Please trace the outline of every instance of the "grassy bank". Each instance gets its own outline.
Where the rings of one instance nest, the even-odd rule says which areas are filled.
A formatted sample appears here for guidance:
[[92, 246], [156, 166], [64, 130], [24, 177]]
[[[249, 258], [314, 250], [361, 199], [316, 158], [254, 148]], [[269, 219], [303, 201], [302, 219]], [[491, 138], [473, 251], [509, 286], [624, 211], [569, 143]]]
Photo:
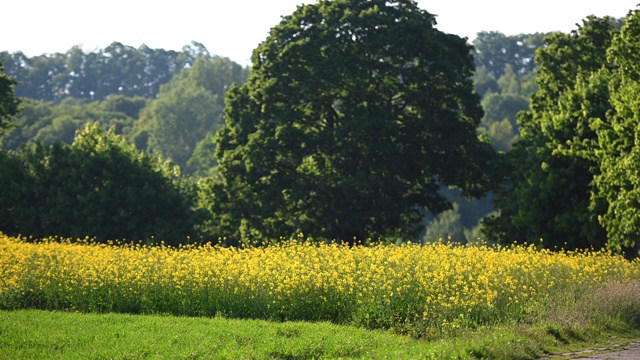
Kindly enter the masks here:
[[279, 323], [260, 320], [235, 320], [219, 318], [194, 318], [148, 315], [102, 314], [84, 314], [35, 310], [17, 310], [13, 311], [0, 311], [0, 359], [7, 359], [261, 359], [530, 359], [534, 359], [552, 353], [560, 353], [624, 342], [640, 338], [640, 332], [621, 327], [617, 329], [575, 328], [548, 325], [488, 327], [475, 332], [463, 331], [456, 336], [429, 342], [380, 330], [370, 331], [355, 327], [322, 323], [289, 322]]

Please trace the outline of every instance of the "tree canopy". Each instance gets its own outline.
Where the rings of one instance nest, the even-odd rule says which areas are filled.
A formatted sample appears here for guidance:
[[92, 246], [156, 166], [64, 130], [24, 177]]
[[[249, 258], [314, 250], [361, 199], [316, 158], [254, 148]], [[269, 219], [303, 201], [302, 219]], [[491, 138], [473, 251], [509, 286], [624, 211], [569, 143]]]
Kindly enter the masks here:
[[275, 238], [303, 233], [319, 238], [350, 242], [379, 237], [413, 239], [420, 233], [421, 207], [437, 214], [452, 207], [439, 191], [441, 185], [459, 187], [466, 196], [480, 196], [489, 189], [488, 165], [495, 154], [489, 142], [479, 140], [476, 131], [483, 114], [477, 95], [473, 93], [472, 75], [474, 69], [470, 46], [460, 37], [436, 30], [434, 16], [419, 8], [413, 0], [367, 1], [336, 0], [301, 6], [291, 15], [285, 16], [253, 53], [251, 74], [247, 83], [228, 92], [226, 100], [226, 122], [215, 137], [220, 179], [211, 185], [213, 214], [219, 214], [218, 225], [232, 237], [255, 239]]
[[28, 234], [37, 238], [56, 236], [78, 239], [92, 237], [98, 241], [119, 240], [154, 242], [163, 240], [174, 245], [198, 239], [198, 223], [202, 220], [195, 207], [195, 188], [183, 179], [170, 164], [138, 151], [112, 130], [105, 132], [101, 130], [99, 125], [89, 123], [76, 134], [72, 145], [57, 143], [50, 145], [39, 143], [24, 147], [18, 152], [0, 152], [0, 177], [3, 185], [0, 189], [0, 231], [11, 235]]
[[19, 115], [15, 117], [15, 127], [6, 132], [2, 144], [4, 149], [18, 150], [22, 145], [37, 142], [49, 144], [60, 142], [67, 144], [72, 144], [76, 131], [84, 127], [87, 122], [99, 122], [105, 130], [112, 126], [118, 134], [129, 133], [138, 118], [138, 113], [149, 104], [150, 99], [139, 97], [130, 98], [119, 95], [114, 95], [103, 101], [91, 101], [69, 97], [59, 103], [47, 102], [26, 98], [21, 98], [21, 105], [22, 109]]
[[581, 152], [599, 164], [599, 171], [594, 178], [594, 190], [592, 194], [592, 207], [605, 203], [606, 209], [599, 218], [599, 222], [607, 232], [608, 240], [607, 245], [610, 250], [624, 253], [631, 257], [639, 256], [640, 247], [640, 86], [640, 10], [633, 10], [627, 15], [625, 24], [620, 32], [616, 33], [607, 54], [606, 65], [588, 79], [588, 88], [586, 92], [590, 95], [587, 104], [605, 113], [605, 117], [594, 118], [591, 124], [591, 129], [596, 135], [596, 139], [584, 146], [584, 142], [576, 144], [586, 149]]
[[[170, 158], [185, 171], [189, 173], [207, 173], [203, 167], [211, 164], [213, 160], [213, 150], [207, 155], [199, 153], [191, 162], [196, 149], [204, 149], [213, 144], [211, 138], [223, 123], [222, 115], [224, 106], [224, 96], [228, 88], [233, 84], [243, 85], [248, 75], [248, 70], [226, 58], [214, 57], [199, 57], [190, 69], [184, 69], [173, 77], [171, 81], [161, 86], [157, 99], [153, 100], [141, 113], [140, 120], [136, 122], [132, 136], [139, 149], [161, 154], [166, 158]], [[200, 144], [201, 140], [209, 143]]]
[[[271, 240], [303, 234], [315, 238], [350, 242], [372, 238], [433, 241], [440, 237], [474, 242], [483, 226], [488, 239], [506, 243], [544, 240], [544, 246], [574, 249], [603, 246], [634, 257], [640, 248], [640, 161], [639, 59], [640, 27], [636, 10], [621, 19], [588, 17], [570, 33], [504, 35], [498, 32], [480, 32], [471, 47], [464, 39], [437, 30], [434, 16], [419, 8], [414, 0], [321, 0], [314, 4], [299, 6], [293, 14], [283, 17], [254, 52], [252, 69], [211, 54], [195, 41], [178, 52], [114, 44], [89, 53], [75, 47], [66, 52], [29, 57], [21, 53], [0, 52], [0, 183], [8, 185], [0, 187], [0, 231], [79, 236], [145, 238], [151, 225], [173, 240], [185, 234], [201, 234], [201, 229], [230, 240]], [[175, 206], [177, 223], [155, 213], [160, 223], [134, 208], [127, 198]], [[193, 179], [175, 176], [159, 158], [170, 159]], [[119, 226], [127, 232], [106, 231], [125, 220], [125, 211], [134, 227]], [[183, 234], [162, 227], [166, 222], [187, 229]], [[103, 143], [110, 150], [97, 154], [89, 148]], [[198, 206], [207, 207], [212, 217], [201, 217]], [[499, 172], [503, 185], [496, 190], [493, 180]], [[96, 215], [87, 219], [78, 219], [84, 211]], [[140, 195], [135, 188], [141, 186], [151, 192]], [[477, 220], [491, 213], [481, 227]]]
[[519, 119], [522, 136], [508, 156], [512, 167], [504, 187], [497, 197], [502, 216], [487, 223], [495, 238], [505, 242], [520, 241], [542, 238], [547, 246], [573, 249], [604, 246], [619, 252], [637, 247], [630, 256], [636, 256], [639, 243], [635, 236], [640, 220], [637, 210], [635, 178], [640, 171], [635, 160], [637, 149], [635, 138], [638, 117], [635, 109], [637, 89], [637, 56], [633, 48], [638, 40], [639, 27], [636, 12], [629, 12], [622, 33], [618, 31], [619, 21], [608, 17], [600, 18], [590, 16], [571, 34], [555, 33], [545, 39], [547, 46], [538, 50], [536, 60], [539, 66], [536, 81], [540, 89], [533, 95], [531, 111], [521, 113]]
[[76, 46], [63, 53], [46, 54], [30, 57], [21, 52], [12, 53], [0, 52], [0, 61], [4, 62], [8, 74], [21, 83], [16, 89], [16, 96], [41, 100], [58, 102], [68, 97], [72, 97], [93, 100], [103, 100], [111, 94], [119, 94], [131, 97], [139, 96], [153, 98], [157, 95], [160, 87], [183, 69], [192, 66], [198, 57], [210, 56], [209, 52], [202, 44], [195, 42], [185, 46], [179, 51], [152, 49], [145, 45], [136, 48], [114, 42], [105, 48], [90, 52], [86, 52]]
[[0, 60], [0, 135], [2, 135], [5, 129], [9, 127], [14, 116], [18, 114], [19, 110], [20, 99], [17, 98], [14, 91], [14, 87], [19, 83], [13, 79], [13, 78], [4, 73], [4, 68], [2, 63]]
[[487, 69], [488, 73], [498, 80], [503, 74], [508, 64], [516, 74], [523, 75], [533, 73], [536, 65], [534, 60], [537, 49], [543, 46], [543, 40], [545, 36], [550, 34], [540, 33], [514, 35], [510, 36], [496, 31], [481, 31], [473, 41], [476, 67], [478, 68], [483, 67]]

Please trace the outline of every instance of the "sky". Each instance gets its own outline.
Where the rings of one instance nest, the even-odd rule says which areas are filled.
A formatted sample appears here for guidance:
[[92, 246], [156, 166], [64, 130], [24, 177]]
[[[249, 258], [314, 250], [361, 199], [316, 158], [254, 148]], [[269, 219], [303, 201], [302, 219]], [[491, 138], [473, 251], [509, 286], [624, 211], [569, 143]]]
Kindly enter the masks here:
[[[0, 6], [1, 22], [0, 51], [22, 52], [29, 56], [68, 51], [74, 46], [81, 46], [86, 52], [101, 49], [114, 42], [137, 48], [144, 44], [150, 47], [177, 51], [194, 41], [202, 43], [212, 55], [224, 56], [243, 65], [249, 65], [252, 50], [268, 36], [269, 30], [280, 22], [281, 16], [289, 15], [301, 4], [315, 3], [315, 0], [183, 0], [177, 1], [119, 0], [100, 1], [72, 0], [16, 0], [3, 2]], [[507, 35], [527, 33], [558, 31], [569, 32], [588, 15], [623, 17], [632, 9], [636, 9], [640, 0], [537, 0], [533, 1], [495, 0], [417, 0], [419, 7], [437, 16], [437, 29], [473, 40], [479, 31], [499, 31]]]

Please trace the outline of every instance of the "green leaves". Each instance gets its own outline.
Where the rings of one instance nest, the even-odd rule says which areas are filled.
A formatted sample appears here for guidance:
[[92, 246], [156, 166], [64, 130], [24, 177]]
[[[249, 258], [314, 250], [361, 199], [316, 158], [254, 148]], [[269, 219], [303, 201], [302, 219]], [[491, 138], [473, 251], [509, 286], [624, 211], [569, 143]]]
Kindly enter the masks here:
[[246, 84], [229, 92], [226, 99], [225, 124], [215, 137], [220, 179], [215, 189], [224, 193], [214, 195], [226, 200], [210, 208], [217, 214], [234, 214], [219, 221], [229, 221], [228, 234], [237, 238], [243, 236], [276, 239], [301, 232], [318, 238], [348, 241], [385, 236], [415, 237], [419, 230], [419, 206], [436, 213], [451, 207], [438, 191], [440, 183], [460, 187], [467, 196], [478, 196], [488, 189], [487, 165], [494, 153], [489, 144], [478, 140], [476, 132], [482, 113], [478, 99], [472, 92], [473, 61], [469, 47], [463, 39], [434, 30], [434, 17], [416, 6], [412, 1], [374, 1], [360, 2], [341, 0], [301, 6], [272, 30], [269, 37], [254, 51], [251, 76]]
[[190, 69], [186, 69], [177, 75], [168, 83], [162, 86], [158, 98], [142, 111], [141, 120], [135, 124], [134, 132], [144, 150], [160, 154], [164, 157], [172, 160], [189, 174], [203, 174], [214, 161], [211, 150], [208, 155], [202, 152], [202, 148], [212, 148], [211, 136], [221, 127], [224, 104], [224, 96], [228, 87], [235, 83], [240, 84], [244, 82], [247, 74], [243, 68], [226, 58], [218, 58], [200, 57]]
[[544, 38], [547, 34], [540, 33], [509, 36], [493, 31], [481, 31], [477, 35], [473, 42], [474, 48], [476, 67], [480, 68], [483, 67], [493, 76], [497, 79], [501, 77], [508, 66], [519, 75], [529, 74], [534, 72], [535, 66], [534, 58], [536, 49], [542, 47]]
[[13, 175], [3, 179], [9, 191], [0, 191], [0, 231], [10, 234], [28, 234], [38, 238], [50, 236], [59, 236], [73, 238], [95, 237], [97, 241], [122, 240], [151, 242], [164, 240], [169, 244], [184, 243], [189, 236], [193, 241], [198, 239], [197, 223], [203, 221], [195, 207], [195, 187], [184, 180], [178, 171], [156, 158], [140, 153], [112, 130], [103, 133], [98, 124], [87, 124], [85, 128], [77, 133], [72, 145], [56, 143], [52, 145], [38, 143], [23, 147], [19, 153], [4, 153], [0, 162], [2, 173]]
[[15, 80], [4, 73], [4, 68], [2, 63], [0, 60], [0, 135], [2, 135], [5, 129], [9, 127], [14, 116], [18, 114], [19, 110], [20, 100], [15, 95], [14, 90], [14, 86], [18, 84]]
[[195, 42], [183, 47], [181, 52], [159, 49], [151, 49], [145, 45], [135, 48], [115, 42], [105, 48], [85, 53], [79, 46], [74, 46], [65, 53], [45, 54], [32, 57], [28, 57], [21, 52], [14, 53], [0, 52], [0, 58], [5, 65], [8, 73], [22, 84], [15, 90], [18, 96], [41, 100], [58, 102], [70, 96], [90, 100], [103, 100], [114, 93], [132, 97], [139, 96], [155, 98], [161, 85], [167, 82], [176, 74], [186, 67], [192, 66], [198, 57], [210, 55], [203, 45]]
[[570, 34], [555, 33], [545, 39], [547, 46], [539, 49], [536, 54], [538, 91], [532, 97], [530, 112], [520, 113], [518, 119], [522, 138], [514, 144], [514, 150], [508, 153], [506, 158], [512, 171], [506, 173], [504, 187], [497, 193], [496, 204], [500, 207], [502, 220], [494, 221], [489, 231], [498, 236], [494, 240], [510, 243], [514, 241], [530, 242], [543, 237], [546, 246], [572, 249], [592, 246], [601, 247], [606, 243], [606, 233], [597, 220], [603, 209], [591, 201], [594, 175], [598, 173], [598, 164], [592, 155], [596, 135], [591, 125], [605, 119], [607, 110], [611, 108], [606, 85], [590, 81], [605, 63], [607, 50], [615, 27], [612, 19], [588, 17], [580, 28]]
[[509, 242], [514, 239], [529, 241], [542, 236], [546, 246], [565, 248], [605, 247], [633, 258], [640, 248], [640, 146], [640, 119], [639, 52], [635, 51], [639, 40], [640, 28], [636, 10], [629, 13], [624, 27], [618, 33], [614, 19], [588, 17], [578, 29], [570, 34], [555, 34], [547, 37], [548, 46], [537, 52], [539, 91], [533, 96], [531, 112], [520, 115], [522, 137], [508, 157], [515, 171], [498, 197], [503, 219], [494, 219], [490, 227]]
[[625, 253], [630, 256], [637, 256], [640, 248], [640, 176], [640, 149], [638, 145], [640, 140], [640, 84], [640, 69], [637, 65], [640, 57], [635, 51], [640, 32], [639, 10], [629, 12], [626, 24], [614, 39], [608, 53], [608, 62], [617, 65], [607, 70], [603, 70], [601, 77], [606, 77], [609, 100], [613, 108], [607, 112], [606, 121], [597, 123], [594, 129], [597, 135], [597, 144], [593, 149], [600, 166], [600, 173], [595, 176], [594, 180], [597, 190], [592, 197], [594, 203], [603, 202], [607, 204], [606, 212], [599, 218], [608, 235], [608, 247], [612, 250]]

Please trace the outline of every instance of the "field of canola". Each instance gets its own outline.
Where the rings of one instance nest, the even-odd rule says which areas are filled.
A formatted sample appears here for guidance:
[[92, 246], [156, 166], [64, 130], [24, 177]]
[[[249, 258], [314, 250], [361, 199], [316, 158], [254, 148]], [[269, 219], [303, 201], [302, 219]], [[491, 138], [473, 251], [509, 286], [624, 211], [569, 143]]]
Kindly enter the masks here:
[[484, 246], [470, 247], [439, 244], [398, 246], [384, 245], [351, 248], [337, 245], [314, 245], [297, 241], [265, 247], [236, 249], [211, 246], [192, 246], [173, 248], [164, 246], [104, 245], [55, 240], [32, 243], [0, 234], [0, 309], [32, 308], [88, 312], [117, 312], [198, 316], [219, 316], [276, 320], [329, 321], [373, 328], [391, 328], [419, 336], [445, 332], [459, 328], [473, 328], [479, 325], [525, 320], [542, 313], [553, 303], [578, 299], [584, 292], [610, 281], [640, 281], [640, 261], [629, 262], [620, 257], [593, 251], [562, 253], [538, 250], [533, 246], [491, 247]]

